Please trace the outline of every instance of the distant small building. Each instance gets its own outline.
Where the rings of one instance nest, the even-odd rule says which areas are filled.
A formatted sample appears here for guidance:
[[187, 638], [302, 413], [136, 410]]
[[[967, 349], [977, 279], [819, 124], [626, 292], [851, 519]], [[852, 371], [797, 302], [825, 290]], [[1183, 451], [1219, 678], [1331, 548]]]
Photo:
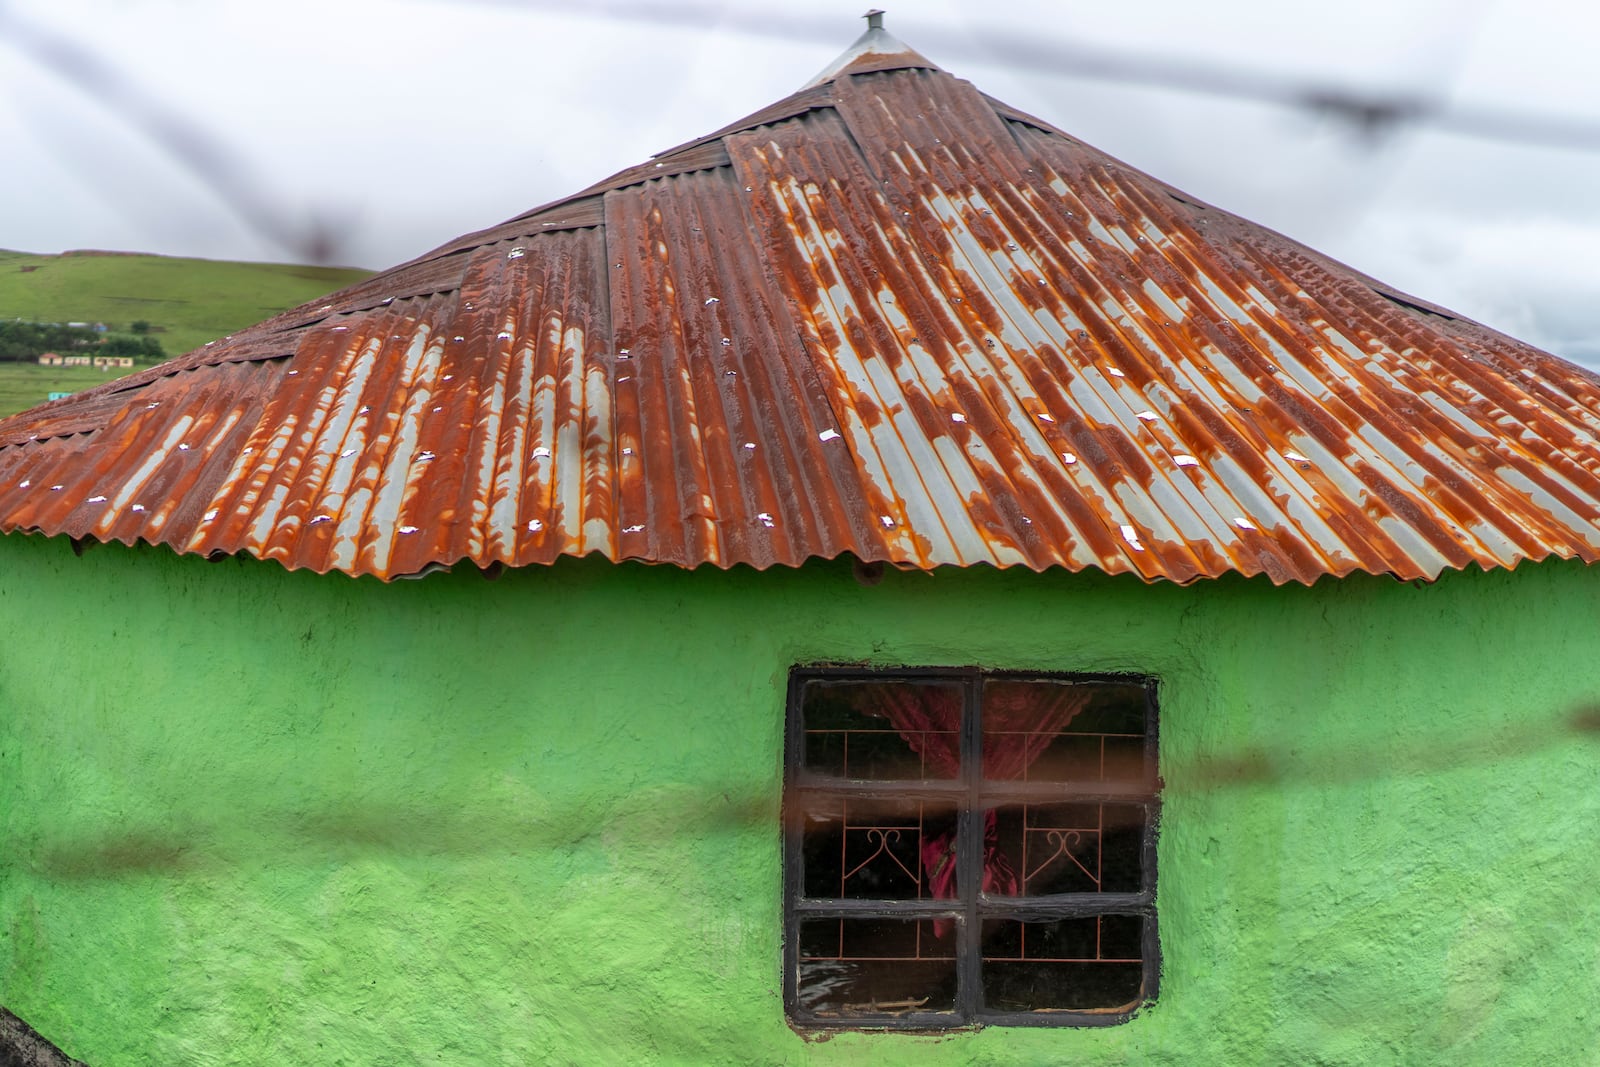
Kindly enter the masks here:
[[58, 366], [62, 364], [63, 358], [60, 354], [52, 352], [48, 352], [38, 356], [38, 364], [44, 366]]
[[121, 356], [95, 356], [93, 360], [93, 366], [100, 369], [113, 368], [131, 368], [134, 364], [134, 357]]
[[60, 356], [60, 365], [65, 366], [88, 366], [92, 365], [93, 357], [85, 355]]

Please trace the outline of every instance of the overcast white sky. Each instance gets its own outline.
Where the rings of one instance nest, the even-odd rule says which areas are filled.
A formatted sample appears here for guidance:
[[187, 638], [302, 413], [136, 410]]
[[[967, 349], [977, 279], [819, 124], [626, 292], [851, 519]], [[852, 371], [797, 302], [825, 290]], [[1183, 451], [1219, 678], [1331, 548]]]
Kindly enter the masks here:
[[[246, 227], [210, 188], [134, 128], [129, 102], [203, 129], [292, 227], [320, 217], [335, 228], [337, 261], [379, 269], [568, 193], [665, 148], [714, 129], [797, 89], [859, 35], [864, 0], [814, 0], [807, 4], [472, 0], [0, 0], [0, 247], [40, 252], [100, 247], [232, 259], [297, 259], [293, 250]], [[1068, 49], [1114, 54], [1166, 69], [1196, 64], [1330, 89], [1427, 98], [1459, 112], [1518, 111], [1600, 126], [1600, 6], [1575, 0], [1344, 0], [1323, 5], [1264, 0], [1141, 0], [1120, 4], [929, 0], [890, 7], [886, 27], [948, 71], [1203, 199], [1289, 234], [1383, 280], [1593, 367], [1600, 358], [1600, 152], [1458, 137], [1423, 125], [1365, 140], [1347, 124], [1310, 111], [1080, 77]], [[111, 89], [85, 90], [83, 70], [111, 72]], [[46, 36], [82, 51], [77, 57], [41, 52]]]

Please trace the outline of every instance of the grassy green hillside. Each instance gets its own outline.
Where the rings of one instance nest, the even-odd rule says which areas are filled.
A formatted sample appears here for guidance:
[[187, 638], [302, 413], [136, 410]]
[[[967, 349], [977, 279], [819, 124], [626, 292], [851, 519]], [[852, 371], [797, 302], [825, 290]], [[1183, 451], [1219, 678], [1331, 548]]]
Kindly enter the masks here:
[[122, 331], [135, 320], [147, 320], [170, 355], [177, 355], [230, 332], [368, 276], [370, 272], [341, 268], [199, 260], [135, 254], [72, 252], [61, 255], [38, 255], [0, 251], [0, 317], [45, 321], [99, 321]]
[[[209, 341], [368, 276], [370, 272], [355, 269], [186, 259], [138, 254], [88, 252], [42, 255], [0, 250], [0, 318], [48, 322], [101, 322], [115, 331], [127, 331], [132, 322], [145, 320], [170, 357], [176, 356]], [[112, 372], [30, 366], [0, 363], [0, 417], [45, 400], [51, 390], [76, 391], [106, 380]]]

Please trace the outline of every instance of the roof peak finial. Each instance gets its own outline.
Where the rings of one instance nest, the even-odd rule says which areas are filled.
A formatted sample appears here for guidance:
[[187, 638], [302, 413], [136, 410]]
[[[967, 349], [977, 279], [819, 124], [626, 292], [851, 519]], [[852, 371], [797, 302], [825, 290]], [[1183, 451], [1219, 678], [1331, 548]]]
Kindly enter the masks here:
[[849, 49], [802, 88], [811, 89], [832, 80], [842, 73], [860, 73], [876, 70], [917, 68], [937, 71], [938, 67], [884, 29], [882, 9], [872, 8], [862, 16], [867, 20], [867, 28]]

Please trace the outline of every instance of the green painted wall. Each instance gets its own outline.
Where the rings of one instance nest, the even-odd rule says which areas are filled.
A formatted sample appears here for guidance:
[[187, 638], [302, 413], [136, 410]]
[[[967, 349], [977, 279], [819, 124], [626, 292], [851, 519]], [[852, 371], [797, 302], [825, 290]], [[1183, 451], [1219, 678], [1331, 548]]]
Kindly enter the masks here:
[[[64, 542], [10, 536], [0, 551], [0, 1001], [92, 1067], [128, 1064], [611, 1063], [643, 1064], [1598, 1063], [1600, 1041], [1600, 735], [1585, 708], [1600, 703], [1600, 569], [1555, 563], [1413, 586], [1362, 576], [1309, 589], [1231, 579], [1182, 589], [1090, 575], [972, 572], [897, 574], [864, 589], [841, 563], [774, 572], [698, 572], [574, 561], [485, 581], [470, 572], [387, 586], [241, 560], [214, 563], [110, 545], [75, 558]], [[785, 1026], [780, 997], [779, 793], [784, 680], [791, 663], [850, 660], [1160, 674], [1165, 798], [1159, 900], [1165, 961], [1161, 999], [1125, 1025], [1093, 1030], [985, 1030], [935, 1037], [854, 1033], [806, 1042]]]

